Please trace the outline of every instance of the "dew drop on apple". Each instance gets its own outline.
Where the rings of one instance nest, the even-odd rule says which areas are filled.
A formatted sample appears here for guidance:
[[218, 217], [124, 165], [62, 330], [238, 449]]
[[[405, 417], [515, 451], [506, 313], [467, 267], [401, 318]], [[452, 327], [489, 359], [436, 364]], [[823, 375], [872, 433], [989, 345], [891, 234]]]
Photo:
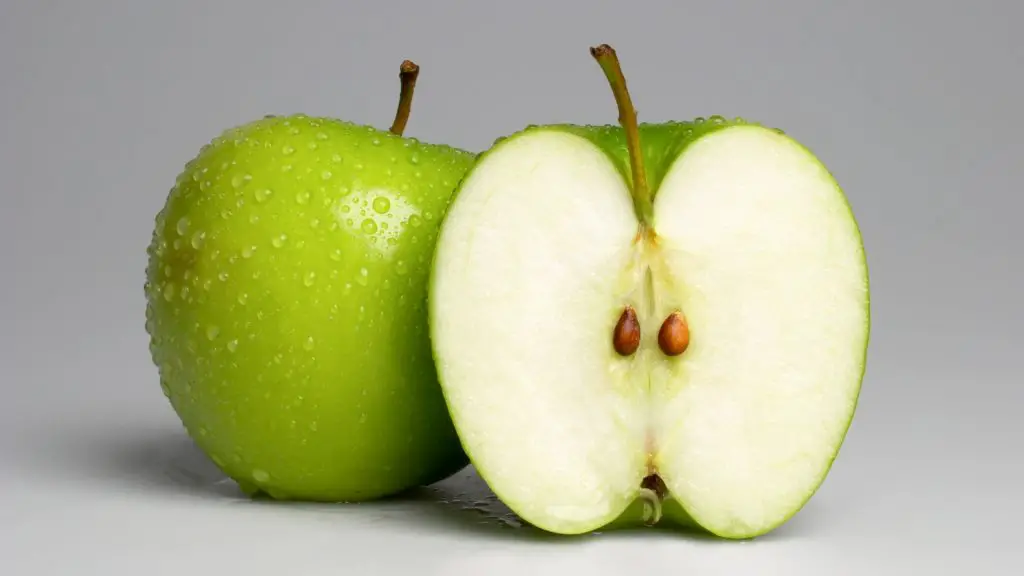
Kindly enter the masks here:
[[372, 144], [375, 146], [379, 146], [381, 145], [381, 141], [380, 139], [375, 137], [374, 139], [373, 137]]
[[360, 269], [360, 273], [357, 278], [357, 282], [362, 286], [368, 286], [368, 277], [369, 273], [367, 268], [363, 267]]
[[255, 195], [256, 201], [260, 203], [264, 203], [272, 197], [273, 193], [271, 189], [266, 188], [263, 188], [256, 190]]
[[218, 275], [218, 279], [222, 282], [224, 282], [228, 279], [229, 275], [226, 271], [221, 271]]
[[242, 175], [236, 175], [232, 177], [231, 182], [232, 187], [237, 189], [243, 186], [251, 180], [251, 175], [247, 174]]
[[331, 171], [327, 170], [323, 170], [320, 175], [322, 180], [326, 181], [331, 179], [333, 175]]
[[216, 339], [220, 332], [219, 326], [214, 325], [209, 325], [206, 330], [206, 335], [208, 340], [212, 340]]
[[271, 242], [272, 246], [276, 248], [280, 248], [284, 245], [287, 240], [287, 235], [282, 233], [282, 234], [272, 237]]
[[371, 235], [377, 232], [378, 228], [377, 224], [372, 218], [367, 218], [362, 221], [361, 225], [361, 229], [366, 235]]
[[169, 302], [173, 300], [175, 293], [175, 286], [172, 282], [168, 282], [165, 286], [162, 293], [165, 300]]
[[315, 283], [316, 277], [316, 272], [311, 271], [306, 273], [303, 279], [303, 284], [307, 287], [311, 287]]
[[372, 206], [373, 210], [379, 214], [386, 214], [390, 209], [391, 205], [390, 201], [387, 197], [379, 196], [373, 200]]
[[184, 235], [187, 231], [190, 225], [190, 221], [187, 216], [183, 216], [177, 221], [176, 226], [176, 232], [180, 235]]
[[244, 248], [241, 252], [241, 256], [246, 259], [250, 258], [253, 254], [255, 250], [255, 246], [251, 246]]
[[237, 350], [238, 344], [238, 340], [236, 339], [231, 339], [227, 344], [227, 348], [229, 352], [234, 352]]
[[304, 350], [309, 351], [313, 350], [315, 346], [315, 341], [313, 336], [308, 336], [303, 345]]
[[360, 415], [359, 422], [361, 424], [365, 423], [367, 420], [367, 416], [365, 412]]
[[205, 237], [205, 232], [201, 231], [197, 231], [192, 237], [191, 241], [191, 245], [194, 249], [198, 250], [202, 248], [204, 243]]
[[329, 137], [327, 133], [322, 131], [318, 131], [315, 137], [319, 140], [324, 141], [329, 139]]
[[252, 476], [255, 482], [264, 483], [270, 480], [270, 476], [268, 472], [257, 468], [252, 471]]
[[398, 260], [396, 264], [396, 270], [397, 274], [401, 275], [405, 275], [408, 271], [408, 267], [407, 263], [403, 260]]
[[418, 155], [414, 153], [410, 156], [409, 161], [411, 164], [415, 165], [419, 164], [419, 159]]
[[334, 154], [330, 157], [332, 162], [337, 164], [342, 162], [342, 156], [338, 154]]
[[342, 252], [340, 249], [336, 248], [330, 254], [330, 258], [335, 261], [340, 261], [342, 258]]
[[310, 193], [308, 190], [304, 190], [297, 193], [295, 198], [297, 203], [301, 205], [307, 204], [310, 198]]

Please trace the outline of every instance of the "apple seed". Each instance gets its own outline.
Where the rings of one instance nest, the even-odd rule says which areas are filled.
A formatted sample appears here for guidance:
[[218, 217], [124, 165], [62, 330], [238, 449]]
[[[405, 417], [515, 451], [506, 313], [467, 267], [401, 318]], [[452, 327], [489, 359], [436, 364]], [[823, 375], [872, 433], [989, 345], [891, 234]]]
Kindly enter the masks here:
[[658, 339], [658, 343], [663, 353], [669, 356], [677, 356], [683, 353], [687, 349], [690, 337], [688, 325], [684, 317], [680, 312], [676, 311], [671, 314], [664, 322], [659, 330]]
[[613, 334], [613, 344], [617, 353], [623, 356], [630, 356], [638, 349], [640, 341], [640, 329], [638, 319], [634, 309], [630, 306], [626, 306], [619, 319], [615, 327]]

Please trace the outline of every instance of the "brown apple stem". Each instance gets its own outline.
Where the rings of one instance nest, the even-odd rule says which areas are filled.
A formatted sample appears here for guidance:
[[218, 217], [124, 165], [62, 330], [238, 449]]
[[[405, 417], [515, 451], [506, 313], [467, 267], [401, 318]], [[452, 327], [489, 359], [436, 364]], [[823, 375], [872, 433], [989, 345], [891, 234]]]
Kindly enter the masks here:
[[590, 49], [591, 54], [598, 62], [608, 81], [616, 101], [619, 115], [618, 120], [624, 130], [631, 164], [634, 206], [642, 225], [647, 225], [652, 221], [653, 213], [651, 194], [647, 181], [643, 160], [637, 117], [616, 52], [610, 45], [604, 44]]
[[400, 67], [400, 78], [401, 84], [400, 97], [398, 107], [394, 121], [390, 129], [391, 133], [401, 136], [403, 134], [411, 112], [412, 101], [419, 72], [419, 66], [409, 60], [404, 60]]

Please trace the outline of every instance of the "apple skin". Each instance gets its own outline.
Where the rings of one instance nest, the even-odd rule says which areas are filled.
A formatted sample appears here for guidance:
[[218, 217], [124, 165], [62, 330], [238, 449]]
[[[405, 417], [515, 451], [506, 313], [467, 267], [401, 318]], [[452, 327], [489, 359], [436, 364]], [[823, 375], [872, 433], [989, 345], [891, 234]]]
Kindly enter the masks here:
[[474, 154], [446, 146], [424, 144], [369, 127], [331, 119], [296, 115], [264, 118], [226, 131], [207, 145], [185, 166], [155, 220], [146, 273], [146, 328], [163, 390], [188, 433], [203, 451], [247, 493], [263, 492], [274, 498], [321, 501], [362, 501], [381, 497], [446, 478], [467, 464], [438, 385], [430, 348], [425, 298], [434, 241], [454, 188], [473, 161]]

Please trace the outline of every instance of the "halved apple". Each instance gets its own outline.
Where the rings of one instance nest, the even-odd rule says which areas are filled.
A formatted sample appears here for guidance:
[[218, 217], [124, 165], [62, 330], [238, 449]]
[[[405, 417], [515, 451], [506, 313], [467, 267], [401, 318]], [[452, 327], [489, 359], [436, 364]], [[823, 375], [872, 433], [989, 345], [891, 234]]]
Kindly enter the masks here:
[[436, 248], [429, 304], [433, 347], [443, 391], [463, 446], [480, 474], [503, 502], [530, 524], [555, 533], [574, 534], [597, 530], [620, 518], [637, 500], [649, 502], [647, 523], [656, 521], [661, 500], [672, 498], [676, 521], [690, 522], [725, 538], [748, 538], [769, 532], [795, 514], [820, 486], [841, 446], [856, 406], [865, 364], [870, 321], [867, 265], [859, 230], [842, 190], [820, 161], [802, 145], [776, 130], [741, 121], [712, 120], [639, 126], [613, 49], [603, 45], [593, 50], [616, 94], [622, 127], [535, 126], [502, 140], [480, 158], [463, 181], [446, 216]]

